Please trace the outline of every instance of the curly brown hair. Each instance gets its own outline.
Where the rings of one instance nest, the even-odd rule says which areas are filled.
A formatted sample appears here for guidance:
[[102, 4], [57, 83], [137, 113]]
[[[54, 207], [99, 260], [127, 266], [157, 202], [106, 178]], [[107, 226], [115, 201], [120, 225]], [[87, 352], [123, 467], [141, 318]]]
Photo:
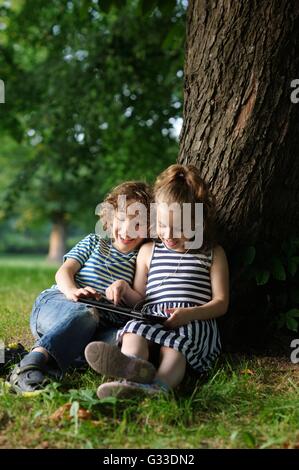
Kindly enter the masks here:
[[170, 166], [158, 176], [154, 185], [154, 194], [156, 202], [161, 201], [165, 202], [169, 204], [174, 203], [180, 203], [178, 204], [189, 203], [194, 204], [195, 210], [195, 203], [203, 203], [203, 244], [200, 250], [208, 250], [216, 243], [215, 238], [214, 222], [215, 218], [215, 199], [209, 190], [207, 185], [201, 177], [198, 169], [192, 165], [185, 165], [175, 164]]
[[[99, 216], [102, 223], [105, 231], [109, 230], [112, 219], [114, 215], [114, 211], [118, 209], [118, 201], [120, 196], [125, 196], [127, 201], [132, 201], [141, 203], [145, 206], [147, 211], [148, 230], [149, 232], [150, 214], [150, 205], [153, 200], [153, 194], [151, 186], [144, 182], [140, 181], [128, 181], [120, 184], [111, 190], [111, 192], [107, 194], [102, 204], [99, 212]], [[111, 208], [113, 208], [113, 212], [112, 214]]]

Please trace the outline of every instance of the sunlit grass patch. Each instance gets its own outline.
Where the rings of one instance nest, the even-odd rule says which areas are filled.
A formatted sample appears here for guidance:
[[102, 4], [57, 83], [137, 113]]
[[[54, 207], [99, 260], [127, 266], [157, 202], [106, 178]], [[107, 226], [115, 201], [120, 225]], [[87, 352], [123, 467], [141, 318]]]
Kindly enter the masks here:
[[[5, 385], [4, 376], [0, 382], [0, 447], [25, 448], [261, 448], [281, 447], [292, 448], [299, 446], [299, 396], [298, 392], [299, 380], [298, 366], [291, 364], [288, 358], [247, 357], [243, 355], [223, 355], [212, 371], [204, 377], [187, 377], [184, 383], [171, 395], [127, 400], [108, 399], [98, 400], [96, 390], [100, 383], [107, 379], [98, 375], [90, 369], [68, 373], [61, 383], [53, 382], [38, 396], [21, 397], [10, 392]], [[0, 300], [1, 310], [0, 337], [8, 341], [20, 341], [28, 347], [32, 344], [29, 321], [32, 305], [39, 292], [53, 284], [55, 269], [46, 265], [16, 266], [8, 263], [1, 267]]]

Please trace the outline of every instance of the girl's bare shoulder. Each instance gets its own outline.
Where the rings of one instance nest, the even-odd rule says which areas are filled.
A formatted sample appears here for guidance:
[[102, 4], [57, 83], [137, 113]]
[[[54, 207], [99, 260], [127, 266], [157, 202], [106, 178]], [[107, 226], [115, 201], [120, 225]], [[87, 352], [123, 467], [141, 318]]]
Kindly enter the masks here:
[[153, 248], [154, 242], [150, 241], [143, 244], [140, 248], [138, 253], [138, 257], [141, 256], [146, 256], [151, 254]]
[[221, 267], [225, 267], [227, 270], [228, 268], [228, 262], [226, 254], [222, 246], [221, 245], [217, 245], [213, 248], [212, 261], [212, 267], [214, 266]]
[[137, 258], [139, 262], [142, 261], [146, 266], [150, 266], [149, 265], [152, 255], [154, 244], [155, 243], [151, 241], [146, 243], [145, 243], [140, 247]]
[[213, 254], [215, 258], [215, 256], [220, 257], [225, 257], [226, 255], [224, 250], [222, 246], [220, 245], [215, 245], [213, 249]]

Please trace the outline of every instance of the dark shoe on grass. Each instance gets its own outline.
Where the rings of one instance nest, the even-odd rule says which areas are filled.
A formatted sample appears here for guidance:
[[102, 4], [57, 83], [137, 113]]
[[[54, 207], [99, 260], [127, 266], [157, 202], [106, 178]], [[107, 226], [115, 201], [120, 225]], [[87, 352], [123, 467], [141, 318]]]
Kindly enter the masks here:
[[95, 371], [101, 374], [117, 378], [123, 378], [140, 383], [151, 383], [154, 379], [156, 372], [155, 367], [148, 361], [123, 354], [118, 347], [113, 345], [102, 342], [90, 342], [85, 349], [85, 356], [88, 363]]
[[8, 378], [8, 383], [11, 389], [15, 392], [19, 394], [36, 392], [39, 393], [43, 390], [48, 381], [45, 377], [43, 371], [38, 367], [33, 365], [29, 365], [23, 366], [17, 365], [10, 374]]

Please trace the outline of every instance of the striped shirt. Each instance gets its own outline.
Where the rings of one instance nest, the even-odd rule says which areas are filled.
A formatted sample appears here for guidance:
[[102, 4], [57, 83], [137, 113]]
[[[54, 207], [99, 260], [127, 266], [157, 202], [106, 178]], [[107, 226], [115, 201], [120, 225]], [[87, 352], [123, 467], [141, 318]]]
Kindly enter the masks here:
[[136, 261], [138, 250], [134, 250], [128, 253], [122, 253], [113, 246], [111, 240], [104, 239], [95, 234], [89, 234], [67, 253], [65, 255], [63, 260], [70, 258], [74, 259], [80, 263], [81, 269], [75, 275], [75, 282], [80, 287], [91, 286], [99, 292], [104, 293], [106, 288], [118, 279], [126, 280], [131, 286], [134, 278]]

